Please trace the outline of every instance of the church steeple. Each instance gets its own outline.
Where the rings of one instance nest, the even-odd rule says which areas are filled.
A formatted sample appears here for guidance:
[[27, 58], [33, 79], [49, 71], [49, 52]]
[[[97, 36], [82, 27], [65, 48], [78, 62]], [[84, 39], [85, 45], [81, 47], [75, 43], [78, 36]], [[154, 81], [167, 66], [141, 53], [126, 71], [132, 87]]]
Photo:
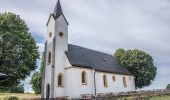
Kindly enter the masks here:
[[53, 13], [55, 17], [58, 17], [63, 14], [60, 2], [60, 0], [58, 0], [57, 4], [56, 5]]

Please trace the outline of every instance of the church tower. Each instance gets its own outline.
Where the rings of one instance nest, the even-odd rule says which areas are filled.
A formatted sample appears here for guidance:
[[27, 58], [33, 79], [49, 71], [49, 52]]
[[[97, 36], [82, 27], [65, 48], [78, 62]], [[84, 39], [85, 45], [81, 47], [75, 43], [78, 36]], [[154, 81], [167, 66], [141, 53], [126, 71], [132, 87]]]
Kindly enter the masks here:
[[[52, 14], [50, 14], [47, 24], [47, 39], [45, 45], [45, 62], [43, 75], [42, 86], [42, 98], [53, 98], [57, 96], [58, 95], [64, 95], [64, 88], [62, 88], [62, 87], [63, 84], [56, 85], [58, 84], [58, 81], [56, 77], [58, 77], [58, 75], [64, 76], [64, 70], [65, 64], [64, 66], [65, 53], [68, 49], [68, 23], [63, 13], [60, 2], [59, 0], [58, 1]], [[62, 81], [64, 81], [63, 78]], [[60, 85], [62, 86], [59, 86]], [[58, 92], [59, 91], [61, 92]]]

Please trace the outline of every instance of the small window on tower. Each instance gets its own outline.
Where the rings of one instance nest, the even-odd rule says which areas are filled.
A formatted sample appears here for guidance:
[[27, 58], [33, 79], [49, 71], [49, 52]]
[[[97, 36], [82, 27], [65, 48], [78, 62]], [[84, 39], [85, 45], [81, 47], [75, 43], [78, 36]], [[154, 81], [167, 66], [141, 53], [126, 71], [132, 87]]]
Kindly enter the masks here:
[[48, 64], [52, 63], [51, 62], [51, 52], [49, 52], [48, 55]]
[[64, 33], [62, 32], [60, 32], [59, 35], [60, 37], [64, 37]]
[[52, 37], [52, 33], [50, 31], [49, 35], [50, 39]]

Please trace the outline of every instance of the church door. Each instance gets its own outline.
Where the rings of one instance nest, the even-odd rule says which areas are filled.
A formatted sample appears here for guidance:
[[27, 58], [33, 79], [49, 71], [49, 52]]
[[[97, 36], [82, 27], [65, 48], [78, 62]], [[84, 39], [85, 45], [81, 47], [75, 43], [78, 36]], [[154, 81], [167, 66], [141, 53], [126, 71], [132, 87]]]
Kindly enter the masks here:
[[50, 86], [51, 85], [47, 84], [46, 89], [46, 99], [49, 99], [50, 93]]

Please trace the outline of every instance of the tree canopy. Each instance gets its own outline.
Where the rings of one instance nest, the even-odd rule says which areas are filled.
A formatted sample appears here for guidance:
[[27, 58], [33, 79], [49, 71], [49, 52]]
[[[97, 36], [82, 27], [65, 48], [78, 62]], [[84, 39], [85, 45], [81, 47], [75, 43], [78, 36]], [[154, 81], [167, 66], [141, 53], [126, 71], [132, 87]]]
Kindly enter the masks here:
[[34, 72], [33, 76], [32, 77], [30, 83], [31, 84], [33, 89], [36, 94], [40, 94], [41, 92], [42, 79], [43, 71], [43, 67], [45, 63], [45, 58], [44, 60], [45, 56], [45, 53], [43, 53], [41, 61], [40, 70], [41, 71], [38, 71]]
[[170, 84], [168, 84], [166, 88], [166, 90], [170, 90]]
[[135, 83], [137, 88], [142, 88], [142, 87], [150, 85], [153, 80], [155, 79], [156, 73], [157, 68], [155, 66], [153, 62], [153, 60], [151, 56], [143, 51], [137, 50], [138, 49], [133, 50], [129, 50], [119, 49], [114, 53], [114, 56], [120, 64], [128, 69], [135, 77]]
[[0, 83], [0, 85], [4, 86], [5, 85], [15, 85], [19, 84], [21, 80], [25, 79], [30, 73], [31, 71], [36, 69], [37, 68], [36, 63], [36, 61], [39, 56], [38, 51], [38, 47], [36, 46], [36, 42], [29, 31], [29, 29], [24, 21], [24, 20], [21, 19], [20, 16], [10, 12], [6, 12], [4, 13], [0, 13], [0, 72], [6, 73], [7, 74], [13, 76], [13, 78], [12, 78], [7, 81], [3, 82]]

